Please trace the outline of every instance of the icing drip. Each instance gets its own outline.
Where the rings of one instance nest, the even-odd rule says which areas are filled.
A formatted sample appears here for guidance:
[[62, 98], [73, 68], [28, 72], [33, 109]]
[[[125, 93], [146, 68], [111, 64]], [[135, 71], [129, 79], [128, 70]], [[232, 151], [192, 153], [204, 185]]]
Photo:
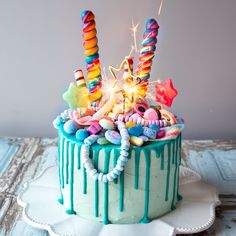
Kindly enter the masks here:
[[74, 144], [73, 143], [69, 144], [69, 146], [68, 150], [70, 149], [69, 155], [70, 165], [69, 164], [70, 168], [70, 181], [69, 185], [70, 191], [70, 209], [65, 212], [68, 214], [76, 214], [76, 211], [75, 213], [73, 205], [74, 201], [73, 197], [74, 192], [73, 194], [74, 180]]
[[150, 165], [151, 159], [150, 161], [150, 156], [149, 152], [144, 151], [145, 155], [146, 165], [146, 172], [145, 189], [145, 193], [144, 210], [144, 216], [140, 222], [141, 223], [145, 224], [150, 222], [151, 221], [148, 216], [149, 204], [149, 189], [150, 173]]
[[135, 172], [134, 187], [136, 189], [138, 189], [139, 179], [139, 170], [140, 154], [140, 149], [136, 148], [138, 149], [134, 149], [135, 157]]
[[62, 182], [60, 169], [61, 163], [62, 149], [61, 151], [62, 147], [61, 143], [62, 137], [60, 134], [60, 131], [58, 134], [58, 173], [59, 177], [60, 189], [60, 196], [58, 200], [59, 203], [61, 204], [65, 203], [64, 202], [62, 191]]
[[[116, 149], [115, 148], [114, 152], [113, 167], [115, 167], [117, 163], [118, 158], [120, 153], [120, 150]], [[114, 183], [117, 184], [118, 182], [118, 178], [116, 178], [115, 180], [114, 178]]]
[[78, 143], [77, 146], [77, 151], [78, 149], [77, 156], [77, 169], [80, 169], [81, 168], [80, 163], [80, 156], [82, 143]]
[[178, 166], [179, 164], [178, 159], [178, 155], [179, 151], [178, 148], [178, 144], [180, 136], [178, 136], [176, 141], [175, 143], [176, 147], [175, 154], [175, 163], [174, 178], [173, 194], [171, 206], [172, 211], [173, 210], [175, 209], [175, 205], [176, 193], [176, 186], [177, 178], [176, 180]]
[[[179, 161], [178, 165], [182, 164], [181, 163], [182, 154], [181, 150], [183, 149], [181, 149], [182, 145], [182, 134], [180, 134], [179, 137]], [[177, 186], [177, 200], [182, 200], [183, 197], [179, 194], [179, 168], [178, 168], [177, 183], [178, 183]]]
[[165, 197], [165, 201], [168, 201], [169, 189], [169, 184], [170, 172], [171, 152], [171, 144], [173, 143], [168, 143], [167, 145], [168, 149], [168, 153], [167, 168], [166, 183], [166, 190]]
[[[94, 193], [94, 199], [95, 213], [95, 217], [98, 217], [99, 215], [99, 184], [98, 180], [95, 180], [94, 191], [95, 195]], [[98, 165], [99, 151], [95, 151], [93, 154], [94, 160], [94, 165], [96, 169], [98, 169]]]
[[[105, 182], [104, 185], [104, 214], [103, 223], [105, 224], [109, 224], [108, 215], [108, 182]], [[109, 166], [110, 154], [111, 150], [108, 150], [108, 152], [105, 152], [104, 167], [104, 173], [108, 173], [109, 171]]]
[[124, 208], [124, 172], [123, 170], [120, 176], [120, 197], [119, 208], [120, 212], [123, 212]]
[[83, 194], [87, 194], [87, 175], [85, 167], [83, 167]]
[[175, 143], [173, 140], [172, 151], [172, 163], [174, 166], [175, 160]]
[[64, 153], [65, 142], [66, 142], [64, 138], [61, 139], [62, 143], [62, 147], [61, 158], [61, 175], [62, 185], [61, 185], [64, 190], [64, 159], [65, 151]]
[[164, 144], [162, 148], [161, 146], [160, 154], [161, 160], [161, 165], [160, 169], [163, 170], [164, 170], [164, 156], [165, 158], [164, 154], [164, 150], [165, 146]]
[[69, 170], [69, 150], [68, 145], [69, 147], [69, 142], [70, 141], [66, 142], [66, 184], [70, 183], [69, 182], [69, 172], [68, 174]]

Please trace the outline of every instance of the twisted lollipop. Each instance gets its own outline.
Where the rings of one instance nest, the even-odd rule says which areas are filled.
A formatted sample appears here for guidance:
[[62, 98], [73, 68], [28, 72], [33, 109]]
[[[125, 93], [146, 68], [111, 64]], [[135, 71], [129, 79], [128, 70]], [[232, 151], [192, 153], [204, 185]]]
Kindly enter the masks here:
[[148, 80], [150, 77], [151, 68], [152, 62], [153, 57], [154, 59], [154, 55], [156, 48], [157, 38], [159, 26], [155, 19], [149, 19], [146, 21], [145, 28], [146, 28], [144, 34], [143, 33], [142, 49], [140, 50], [138, 66], [137, 65], [136, 75], [142, 80], [139, 86], [143, 91], [145, 95], [146, 93], [148, 84]]
[[94, 14], [90, 11], [86, 10], [84, 10], [81, 15], [83, 24], [83, 34], [82, 36], [84, 41], [83, 43], [86, 64], [87, 73], [88, 81], [88, 86], [90, 94], [90, 100], [94, 102], [100, 99], [102, 95], [101, 86], [102, 86], [101, 81], [101, 74], [99, 57], [98, 50], [97, 39], [96, 34], [97, 34]]

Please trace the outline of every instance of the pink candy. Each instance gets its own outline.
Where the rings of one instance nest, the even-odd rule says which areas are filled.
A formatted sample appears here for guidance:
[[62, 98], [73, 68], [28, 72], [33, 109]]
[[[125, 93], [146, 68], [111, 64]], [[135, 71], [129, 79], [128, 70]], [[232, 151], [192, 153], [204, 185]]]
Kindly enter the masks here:
[[158, 115], [155, 109], [154, 108], [151, 108], [147, 109], [144, 113], [144, 117], [146, 120], [150, 120], [155, 121], [153, 120], [158, 120]]
[[94, 123], [90, 126], [89, 127], [88, 129], [87, 129], [90, 134], [95, 134], [99, 133], [102, 129], [102, 127], [98, 124], [100, 123], [96, 122]]

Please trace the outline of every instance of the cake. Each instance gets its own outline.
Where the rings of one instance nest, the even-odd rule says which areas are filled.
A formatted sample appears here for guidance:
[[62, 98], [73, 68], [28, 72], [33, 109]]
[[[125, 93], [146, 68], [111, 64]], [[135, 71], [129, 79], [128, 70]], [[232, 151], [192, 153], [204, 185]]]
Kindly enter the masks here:
[[[81, 13], [83, 28], [83, 43], [87, 74], [86, 80], [81, 69], [74, 70], [75, 83], [71, 82], [67, 91], [63, 95], [63, 99], [68, 103], [69, 108], [56, 117], [53, 123], [58, 130], [58, 172], [60, 187], [59, 203], [63, 204], [67, 214], [75, 214], [86, 219], [95, 220], [105, 224], [122, 224], [147, 223], [175, 209], [176, 204], [181, 198], [179, 191], [179, 168], [181, 160], [181, 133], [184, 126], [183, 121], [163, 106], [170, 106], [177, 93], [170, 78], [165, 82], [150, 80], [151, 67], [156, 47], [159, 26], [155, 19], [148, 19], [145, 26], [141, 50], [139, 52], [137, 68], [134, 72], [134, 61], [132, 56], [125, 57], [118, 69], [109, 65], [110, 77], [101, 72], [100, 61], [98, 51], [98, 41], [96, 35], [96, 26], [94, 14], [86, 10]], [[150, 87], [155, 82], [155, 96], [149, 93]]]

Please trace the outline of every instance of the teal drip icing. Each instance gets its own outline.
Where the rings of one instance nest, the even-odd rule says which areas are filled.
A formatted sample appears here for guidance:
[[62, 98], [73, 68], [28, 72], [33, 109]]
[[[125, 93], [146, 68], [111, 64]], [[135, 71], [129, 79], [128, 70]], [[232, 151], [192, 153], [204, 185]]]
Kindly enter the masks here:
[[151, 165], [150, 152], [146, 150], [144, 151], [146, 163], [146, 172], [145, 189], [145, 193], [144, 210], [144, 216], [141, 220], [140, 223], [141, 223], [145, 224], [150, 222], [151, 221], [149, 217], [148, 218], [149, 202], [149, 189], [150, 173], [150, 163]]
[[160, 153], [161, 161], [161, 165], [160, 169], [163, 170], [164, 170], [164, 149], [165, 145], [164, 144], [161, 148]]
[[177, 200], [179, 201], [183, 199], [183, 198], [179, 193], [179, 166], [181, 163], [181, 156], [182, 152], [181, 154], [182, 150], [181, 152], [182, 148], [181, 150], [182, 142], [182, 134], [180, 134], [178, 138], [179, 138], [179, 156], [178, 161], [179, 159], [178, 164], [178, 168], [177, 183]]
[[171, 206], [172, 211], [173, 210], [175, 209], [175, 202], [177, 189], [176, 185], [177, 180], [176, 176], [177, 178], [178, 167], [179, 169], [178, 162], [178, 154], [179, 146], [178, 148], [179, 135], [176, 140], [176, 144], [175, 157], [175, 163], [174, 178], [173, 194]]
[[59, 177], [60, 189], [60, 196], [58, 200], [59, 203], [62, 204], [64, 203], [64, 201], [61, 188], [62, 188], [61, 172], [60, 170], [61, 162], [61, 154], [62, 156], [61, 147], [61, 139], [62, 139], [59, 131], [58, 133], [58, 173]]
[[81, 167], [80, 163], [80, 159], [81, 149], [82, 143], [78, 143], [77, 146], [78, 150], [77, 159], [77, 169], [80, 169]]
[[166, 188], [165, 197], [165, 201], [168, 201], [169, 193], [169, 186], [170, 172], [171, 152], [171, 143], [168, 143], [167, 145], [168, 153], [167, 168], [166, 183]]
[[135, 161], [134, 159], [135, 163], [135, 172], [134, 187], [136, 189], [138, 189], [139, 181], [139, 171], [140, 155], [140, 150], [141, 149], [137, 148], [135, 150], [134, 148], [135, 157]]
[[155, 151], [156, 157], [156, 158], [160, 158], [161, 154], [161, 149], [159, 148], [157, 148], [153, 151]]
[[119, 208], [120, 212], [123, 212], [124, 208], [124, 171], [122, 171], [122, 173], [120, 175], [120, 195]]
[[[69, 155], [70, 163], [70, 180], [69, 184], [70, 194], [70, 209], [66, 210], [66, 213], [69, 214], [76, 214], [76, 212], [74, 210], [74, 195], [73, 191], [74, 187], [74, 150], [75, 144], [72, 144], [71, 142], [70, 147], [70, 151]], [[68, 148], [69, 150], [69, 147]]]
[[[120, 151], [119, 149], [115, 149], [114, 152], [113, 167], [115, 167], [117, 163], [118, 157], [119, 159]], [[114, 178], [114, 183], [117, 184], [118, 182], [118, 178], [116, 178], [115, 180]]]
[[[99, 215], [99, 184], [98, 180], [95, 180], [94, 187], [94, 199], [95, 217], [98, 217]], [[96, 153], [95, 151], [93, 155], [94, 161], [94, 165], [95, 169], [98, 169], [98, 163], [99, 153], [97, 150]]]
[[175, 158], [175, 141], [176, 140], [172, 141], [172, 163], [174, 166]]
[[[105, 182], [104, 185], [104, 213], [103, 224], [105, 224], [105, 225], [110, 223], [108, 217], [108, 197], [109, 199], [108, 192], [108, 182]], [[109, 166], [110, 154], [111, 150], [107, 150], [105, 151], [104, 168], [104, 173], [107, 174], [109, 170]]]
[[69, 182], [69, 142], [66, 142], [67, 146], [66, 144], [66, 184], [70, 183]]
[[87, 194], [87, 175], [85, 167], [83, 167], [83, 194]]
[[61, 140], [62, 151], [61, 152], [61, 182], [62, 180], [61, 185], [63, 189], [64, 187], [64, 152], [65, 140], [63, 137]]

